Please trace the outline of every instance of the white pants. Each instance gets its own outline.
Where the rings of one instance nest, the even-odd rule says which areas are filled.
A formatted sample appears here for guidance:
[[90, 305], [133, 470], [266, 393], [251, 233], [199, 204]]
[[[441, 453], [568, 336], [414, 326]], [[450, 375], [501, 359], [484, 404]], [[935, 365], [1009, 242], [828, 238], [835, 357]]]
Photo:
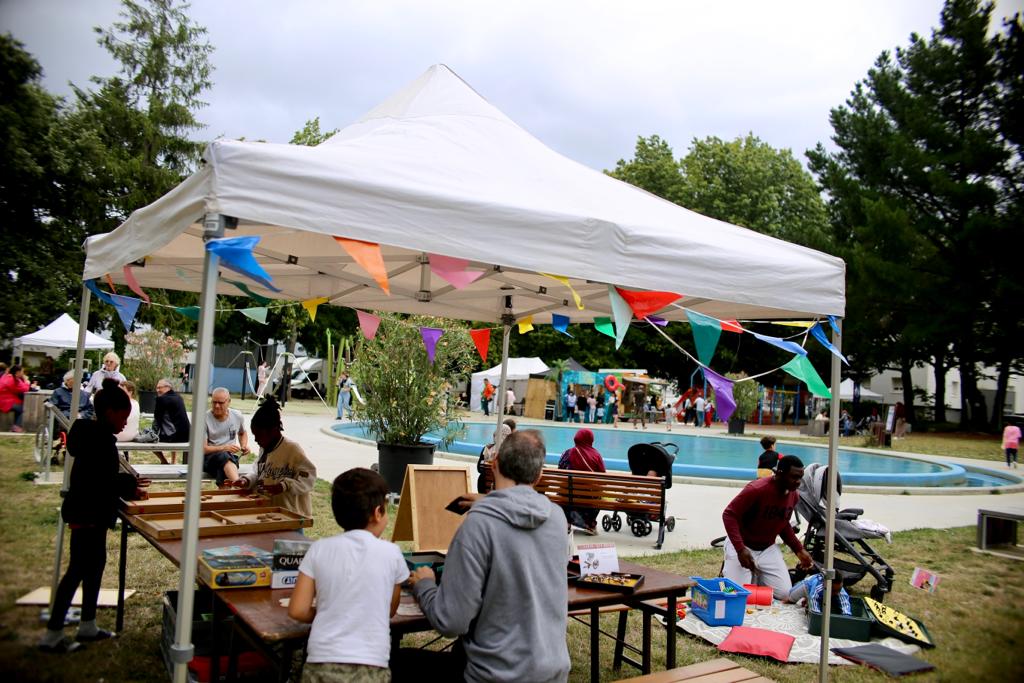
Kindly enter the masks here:
[[723, 576], [739, 584], [752, 584], [772, 587], [775, 599], [782, 600], [787, 598], [792, 587], [790, 576], [780, 546], [776, 544], [760, 551], [748, 548], [757, 569], [753, 577], [751, 572], [740, 564], [735, 548], [727, 537], [725, 544], [725, 559], [723, 571]]

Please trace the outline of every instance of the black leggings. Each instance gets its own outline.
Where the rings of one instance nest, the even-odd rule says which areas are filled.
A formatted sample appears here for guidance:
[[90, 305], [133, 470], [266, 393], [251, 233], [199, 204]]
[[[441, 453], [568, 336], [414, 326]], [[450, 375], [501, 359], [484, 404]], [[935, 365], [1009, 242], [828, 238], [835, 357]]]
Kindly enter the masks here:
[[81, 621], [95, 621], [99, 589], [106, 562], [106, 527], [83, 527], [71, 529], [69, 560], [67, 569], [58, 587], [47, 627], [51, 630], [63, 630], [66, 615], [78, 586], [82, 585], [82, 598]]

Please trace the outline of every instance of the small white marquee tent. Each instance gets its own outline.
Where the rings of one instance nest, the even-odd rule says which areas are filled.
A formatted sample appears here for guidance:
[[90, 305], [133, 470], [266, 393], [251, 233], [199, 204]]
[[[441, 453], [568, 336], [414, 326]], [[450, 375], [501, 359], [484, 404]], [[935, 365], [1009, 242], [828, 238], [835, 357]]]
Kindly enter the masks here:
[[[854, 392], [854, 382], [851, 377], [842, 381], [839, 393], [840, 399], [844, 401], [852, 401]], [[862, 386], [860, 388], [860, 398], [863, 400], [877, 401], [883, 399], [882, 395], [875, 392]]]
[[[261, 238], [253, 253], [281, 292], [259, 291], [264, 296], [298, 301], [323, 296], [336, 305], [502, 323], [504, 359], [512, 323], [526, 316], [543, 325], [556, 312], [577, 323], [611, 315], [607, 286], [677, 292], [681, 306], [722, 319], [803, 319], [844, 315], [845, 265], [841, 259], [697, 214], [555, 153], [496, 109], [449, 69], [438, 65], [318, 147], [219, 140], [208, 145], [203, 168], [159, 200], [137, 211], [115, 231], [88, 239], [84, 279], [110, 276], [123, 283], [122, 268], [130, 263], [141, 286], [201, 291], [196, 386], [208, 385], [215, 295], [241, 293], [218, 274], [219, 258], [203, 248], [209, 238], [257, 235]], [[175, 681], [184, 681], [189, 646], [201, 472], [190, 466], [175, 644]], [[336, 236], [380, 244], [392, 293], [386, 295], [334, 240]], [[465, 260], [483, 276], [459, 290], [431, 273], [431, 253]], [[200, 391], [193, 404], [193, 424], [201, 424], [207, 396]], [[685, 319], [685, 311], [672, 306], [656, 313], [671, 320]], [[543, 274], [564, 276], [582, 299], [578, 309], [567, 285]], [[201, 452], [203, 429], [192, 431], [192, 452]], [[89, 293], [83, 289], [83, 310], [88, 311]], [[833, 385], [838, 385], [838, 364], [833, 364]]]
[[[49, 324], [35, 332], [16, 338], [13, 342], [13, 355], [17, 357], [26, 352], [33, 351], [50, 352], [60, 350], [76, 349], [78, 345], [79, 331], [79, 324], [65, 312]], [[106, 339], [86, 330], [84, 350], [113, 349], [115, 344], [112, 340]]]
[[[518, 400], [524, 399], [530, 375], [545, 372], [550, 368], [538, 357], [511, 358], [507, 359], [506, 384], [510, 384]], [[480, 396], [482, 391], [484, 378], [489, 379], [496, 387], [500, 386], [502, 365], [500, 364], [490, 368], [473, 374], [471, 380], [469, 403], [470, 410], [481, 411], [481, 403]], [[492, 402], [492, 409], [496, 410], [497, 402]], [[498, 398], [496, 394], [494, 399]]]

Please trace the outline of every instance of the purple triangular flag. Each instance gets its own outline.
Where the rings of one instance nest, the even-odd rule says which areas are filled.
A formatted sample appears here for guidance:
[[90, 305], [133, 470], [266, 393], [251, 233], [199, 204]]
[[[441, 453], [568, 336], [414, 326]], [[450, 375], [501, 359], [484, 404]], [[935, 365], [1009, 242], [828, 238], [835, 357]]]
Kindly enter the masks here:
[[665, 327], [669, 322], [665, 319], [657, 316], [649, 315], [646, 316], [646, 320], [651, 323], [660, 327]]
[[733, 395], [733, 387], [734, 381], [727, 378], [719, 374], [708, 368], [703, 369], [705, 378], [714, 390], [716, 417], [726, 423], [735, 411], [736, 405]]
[[435, 357], [436, 344], [445, 331], [443, 329], [426, 327], [421, 327], [420, 330], [423, 341], [425, 347], [431, 364], [433, 364]]

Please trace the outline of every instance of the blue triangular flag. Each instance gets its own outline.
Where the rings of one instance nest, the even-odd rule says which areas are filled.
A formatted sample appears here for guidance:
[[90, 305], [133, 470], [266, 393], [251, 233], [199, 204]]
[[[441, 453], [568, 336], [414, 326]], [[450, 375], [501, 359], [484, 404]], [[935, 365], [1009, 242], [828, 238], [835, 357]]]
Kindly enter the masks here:
[[205, 245], [207, 250], [217, 255], [225, 268], [246, 276], [268, 289], [277, 292], [282, 291], [271, 284], [271, 277], [258, 263], [251, 252], [260, 239], [258, 235], [244, 236], [209, 240]]
[[567, 332], [567, 326], [570, 321], [569, 317], [557, 314], [552, 314], [552, 325], [555, 330], [571, 338], [574, 336]]
[[110, 305], [115, 305], [114, 302], [109, 294], [100, 290], [95, 280], [86, 280], [84, 283], [87, 288], [102, 301]]
[[134, 318], [141, 303], [140, 299], [133, 297], [111, 294], [112, 304], [116, 309], [119, 316], [126, 330], [130, 332]]
[[844, 364], [849, 365], [849, 363], [843, 355], [826, 337], [823, 329], [820, 323], [810, 329], [811, 334], [817, 341], [828, 349], [842, 360]]
[[807, 351], [801, 346], [793, 342], [776, 337], [756, 333], [752, 333], [757, 339], [773, 345], [780, 348], [802, 356], [807, 356]]
[[835, 316], [829, 314], [828, 318], [830, 325], [832, 329], [837, 335], [841, 335], [841, 332], [837, 323], [837, 320]]

